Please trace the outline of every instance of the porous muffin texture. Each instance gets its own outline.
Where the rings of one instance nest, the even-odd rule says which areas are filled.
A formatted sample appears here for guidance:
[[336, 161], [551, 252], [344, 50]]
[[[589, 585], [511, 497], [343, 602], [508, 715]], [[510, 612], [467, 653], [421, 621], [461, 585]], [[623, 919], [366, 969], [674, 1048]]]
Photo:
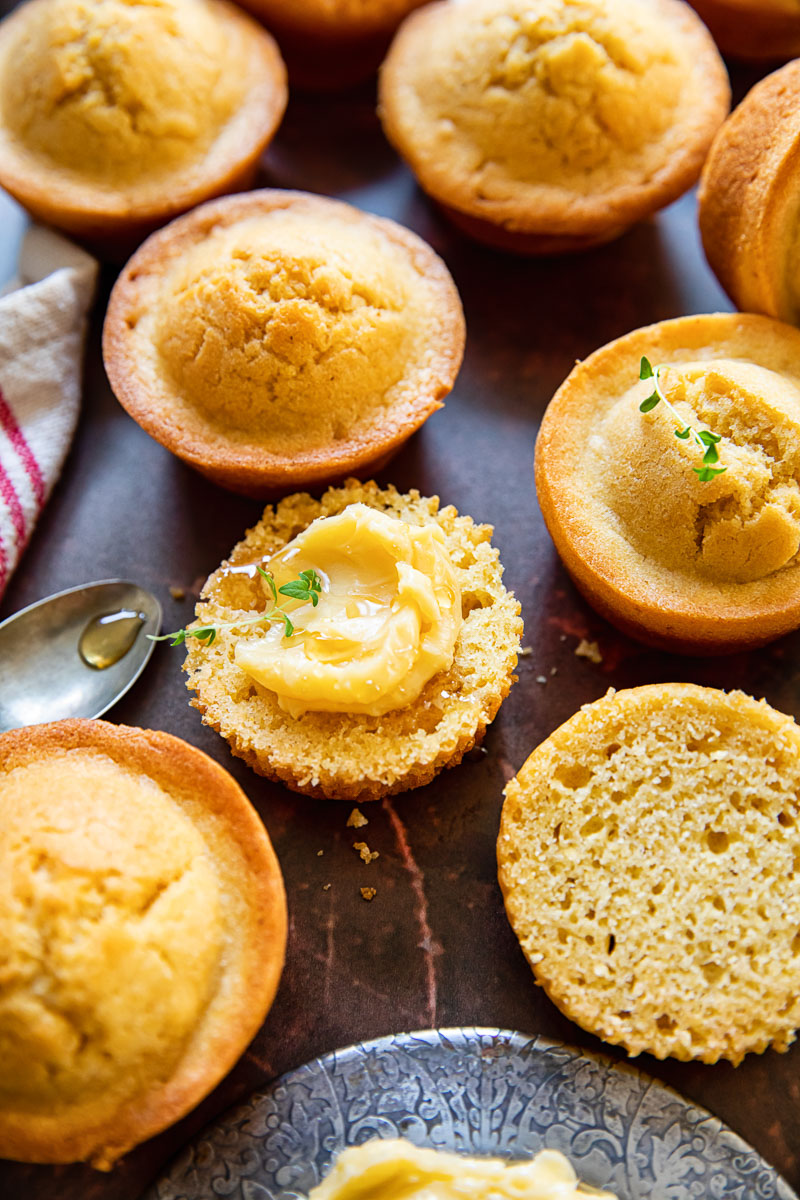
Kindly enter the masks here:
[[381, 111], [388, 135], [416, 172], [424, 189], [454, 210], [501, 224], [508, 232], [605, 237], [679, 195], [698, 176], [711, 137], [727, 111], [728, 95], [724, 69], [704, 28], [685, 5], [666, 0], [544, 0], [534, 6], [522, 0], [466, 0], [431, 5], [405, 21], [381, 73]]
[[10, 1103], [46, 1113], [54, 1106], [83, 1101], [100, 1091], [124, 1099], [169, 1076], [210, 997], [222, 950], [218, 884], [201, 836], [155, 781], [133, 774], [100, 753], [64, 753], [17, 768], [0, 780], [0, 824], [3, 828], [0, 918], [5, 955], [0, 1012], [0, 1047], [4, 1068], [0, 1084], [0, 1107]]
[[3, 74], [0, 89], [3, 119], [30, 150], [58, 164], [61, 168], [101, 183], [128, 184], [144, 174], [156, 175], [203, 154], [242, 99], [245, 81], [226, 61], [236, 49], [213, 7], [191, 0], [56, 0], [36, 7], [13, 51], [14, 70]]
[[30, 0], [0, 23], [0, 183], [36, 217], [90, 241], [105, 253], [122, 253], [164, 221], [210, 197], [250, 184], [259, 156], [277, 127], [287, 100], [285, 69], [273, 38], [245, 13], [223, 0]]
[[334, 515], [357, 501], [413, 524], [439, 524], [461, 587], [463, 620], [451, 668], [432, 676], [412, 705], [378, 716], [309, 712], [293, 719], [281, 709], [274, 694], [258, 684], [234, 663], [235, 646], [242, 633], [223, 629], [210, 647], [188, 638], [185, 671], [203, 720], [227, 738], [234, 752], [260, 773], [308, 795], [361, 802], [426, 784], [445, 766], [454, 766], [480, 740], [513, 682], [522, 627], [517, 600], [503, 588], [498, 552], [491, 544], [491, 528], [459, 515], [451, 505], [440, 510], [438, 499], [349, 480], [343, 487], [329, 489], [319, 502], [306, 495], [291, 496], [269, 509], [207, 583], [197, 610], [201, 624], [229, 622], [264, 608], [264, 595], [254, 571], [319, 516]]
[[[797, 593], [800, 568], [800, 340], [797, 331], [761, 316], [721, 314], [663, 322], [617, 339], [577, 365], [549, 405], [537, 443], [536, 470], [537, 491], [548, 528], [568, 568], [595, 607], [627, 632], [670, 648], [712, 652], [762, 643], [800, 624]], [[707, 482], [697, 477], [704, 451], [691, 439], [674, 436], [685, 425], [718, 434], [718, 465], [726, 470]], [[679, 415], [677, 421], [662, 402], [645, 414], [639, 405], [653, 390], [652, 380], [638, 381], [641, 356], [663, 366], [660, 387]]]
[[191, 464], [224, 485], [262, 496], [287, 487], [337, 479], [362, 465], [383, 462], [435, 411], [451, 388], [463, 354], [464, 324], [459, 297], [446, 267], [425, 243], [402, 227], [327, 198], [272, 190], [225, 198], [198, 209], [149, 239], [127, 266], [113, 290], [104, 332], [104, 360], [116, 396], [149, 433]]
[[[795, 61], [766, 77], [751, 90], [718, 132], [704, 168], [699, 195], [698, 217], [705, 253], [713, 270], [735, 304], [744, 311], [760, 312], [794, 324], [800, 324], [800, 186], [796, 166], [800, 135], [800, 63]], [[800, 53], [800, 5], [798, 9], [798, 49]]]
[[215, 1086], [237, 1059], [262, 1022], [278, 986], [286, 940], [286, 909], [280, 870], [262, 823], [233, 779], [207, 757], [173, 736], [93, 721], [74, 720], [16, 730], [0, 736], [0, 931], [5, 949], [0, 974], [0, 1157], [57, 1164], [84, 1160], [107, 1170], [121, 1154], [183, 1116]]
[[585, 1029], [636, 1054], [738, 1063], [746, 1052], [788, 1048], [800, 1019], [800, 730], [791, 718], [739, 692], [725, 693], [688, 684], [664, 684], [622, 691], [584, 707], [536, 750], [507, 787], [498, 842], [499, 877], [509, 919], [538, 980], [558, 1007]]

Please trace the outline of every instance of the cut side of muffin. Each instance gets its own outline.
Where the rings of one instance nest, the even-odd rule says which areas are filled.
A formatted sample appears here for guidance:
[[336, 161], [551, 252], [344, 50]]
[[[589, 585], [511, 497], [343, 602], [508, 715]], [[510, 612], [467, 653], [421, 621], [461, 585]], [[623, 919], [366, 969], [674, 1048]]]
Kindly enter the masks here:
[[235, 548], [231, 556], [207, 582], [197, 611], [200, 627], [245, 620], [264, 607], [263, 589], [255, 571], [318, 518], [341, 514], [349, 505], [361, 504], [413, 525], [440, 527], [460, 586], [463, 618], [451, 666], [430, 678], [415, 701], [381, 716], [310, 711], [293, 718], [280, 707], [275, 693], [256, 682], [235, 661], [238, 630], [222, 630], [209, 647], [189, 637], [185, 671], [203, 720], [228, 740], [234, 752], [260, 773], [308, 795], [363, 802], [428, 783], [444, 767], [457, 765], [467, 751], [480, 741], [513, 682], [522, 627], [517, 600], [504, 589], [498, 551], [491, 545], [491, 528], [459, 515], [451, 505], [440, 510], [438, 499], [349, 480], [343, 487], [328, 490], [319, 502], [306, 495], [291, 496], [266, 511], [263, 518]]
[[120, 1155], [185, 1115], [222, 1079], [256, 1033], [275, 995], [283, 963], [287, 923], [281, 872], [263, 825], [233, 778], [199, 751], [169, 734], [77, 720], [20, 729], [0, 736], [0, 924], [3, 944], [3, 987], [0, 996], [0, 1157], [56, 1164], [83, 1160], [107, 1170]]
[[165, 221], [209, 198], [251, 184], [259, 158], [282, 117], [287, 98], [285, 69], [273, 38], [255, 22], [226, 0], [165, 0], [161, 4], [127, 3], [122, 0], [29, 0], [0, 24], [0, 183], [37, 218], [120, 255], [122, 246], [132, 245]]
[[[536, 489], [546, 524], [564, 564], [591, 604], [617, 627], [641, 640], [670, 650], [714, 654], [761, 645], [800, 625], [800, 333], [791, 327], [758, 315], [718, 314], [680, 318], [640, 329], [607, 344], [575, 367], [547, 407], [536, 446]], [[654, 378], [640, 379], [643, 358], [657, 370], [664, 399], [648, 409]], [[711, 471], [705, 471], [708, 449], [701, 436], [712, 437], [716, 455]]]
[[635, 1054], [738, 1063], [746, 1052], [788, 1048], [800, 1019], [800, 731], [792, 719], [747, 696], [686, 684], [664, 684], [618, 692], [585, 707], [535, 750], [507, 787], [498, 842], [499, 877], [508, 917], [538, 981], [563, 1013], [590, 1032]]
[[439, 406], [452, 387], [463, 356], [465, 332], [459, 296], [445, 265], [420, 238], [398, 225], [328, 198], [267, 189], [206, 204], [149, 239], [128, 264], [113, 289], [104, 330], [104, 360], [112, 387], [123, 406], [157, 441], [220, 484], [255, 495], [331, 481], [384, 463]]
[[[699, 196], [699, 222], [706, 256], [715, 274], [738, 308], [748, 312], [758, 312], [800, 325], [800, 177], [796, 168], [800, 143], [800, 62], [795, 61], [768, 76], [753, 88], [718, 132], [704, 168]], [[800, 40], [800, 5], [796, 16]]]
[[467, 233], [496, 246], [525, 253], [558, 253], [604, 242], [678, 197], [698, 178], [710, 141], [729, 109], [727, 74], [709, 33], [688, 6], [677, 0], [565, 0], [534, 6], [523, 0], [444, 0], [412, 13], [399, 29], [380, 74], [380, 114], [388, 138], [406, 160], [422, 186]]

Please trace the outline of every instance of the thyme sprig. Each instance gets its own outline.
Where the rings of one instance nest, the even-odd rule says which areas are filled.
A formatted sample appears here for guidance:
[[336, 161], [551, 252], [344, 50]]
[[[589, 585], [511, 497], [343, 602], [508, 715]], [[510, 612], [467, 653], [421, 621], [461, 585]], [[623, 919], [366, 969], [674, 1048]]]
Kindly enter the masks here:
[[229, 622], [186, 628], [160, 636], [148, 635], [150, 640], [159, 641], [171, 640], [170, 646], [182, 645], [190, 636], [210, 647], [220, 632], [261, 623], [283, 622], [285, 638], [294, 635], [295, 627], [278, 596], [305, 601], [310, 601], [313, 607], [317, 607], [322, 587], [322, 580], [314, 569], [302, 570], [298, 576], [278, 588], [271, 573], [257, 566], [257, 571], [266, 580], [272, 596], [272, 607], [250, 618], [244, 618]]
[[715, 466], [720, 461], [717, 446], [722, 436], [709, 430], [696, 430], [693, 426], [684, 423], [680, 415], [663, 392], [660, 382], [660, 374], [663, 369], [662, 365], [653, 368], [648, 358], [642, 356], [640, 368], [640, 380], [653, 379], [653, 392], [638, 407], [643, 414], [651, 411], [662, 401], [678, 426], [674, 431], [675, 436], [681, 440], [692, 439], [703, 451], [702, 466], [692, 468], [702, 482], [710, 481], [727, 470], [726, 466]]

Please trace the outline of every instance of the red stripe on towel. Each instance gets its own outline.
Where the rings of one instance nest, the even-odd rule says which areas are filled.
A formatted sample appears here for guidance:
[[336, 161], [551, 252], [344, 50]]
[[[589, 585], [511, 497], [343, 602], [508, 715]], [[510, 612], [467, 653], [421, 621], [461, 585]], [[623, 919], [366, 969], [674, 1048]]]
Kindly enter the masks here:
[[0, 389], [0, 423], [21, 461], [29, 477], [37, 503], [41, 506], [44, 504], [46, 496], [45, 482], [40, 468], [16, 419], [14, 412]]
[[0, 539], [0, 597], [2, 594], [8, 579], [8, 562], [5, 547], [1, 536]]
[[23, 510], [13, 485], [2, 463], [0, 463], [0, 498], [8, 507], [16, 536], [17, 547], [21, 550], [27, 539], [27, 529]]

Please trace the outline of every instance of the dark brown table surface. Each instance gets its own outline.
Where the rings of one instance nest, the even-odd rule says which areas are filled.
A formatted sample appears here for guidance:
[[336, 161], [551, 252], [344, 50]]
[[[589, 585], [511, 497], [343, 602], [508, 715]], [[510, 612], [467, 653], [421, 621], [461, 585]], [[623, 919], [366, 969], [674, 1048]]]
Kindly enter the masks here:
[[[478, 1024], [538, 1033], [597, 1051], [605, 1047], [561, 1016], [538, 988], [506, 920], [496, 878], [494, 848], [504, 783], [534, 747], [581, 705], [614, 688], [671, 680], [742, 689], [800, 718], [800, 633], [758, 652], [702, 661], [656, 653], [614, 632], [574, 591], [555, 553], [537, 507], [532, 470], [535, 434], [546, 404], [576, 359], [637, 326], [672, 316], [730, 308], [701, 256], [693, 195], [608, 246], [579, 256], [540, 261], [512, 258], [471, 245], [442, 221], [381, 136], [370, 87], [343, 98], [296, 96], [263, 166], [263, 183], [331, 194], [402, 222], [430, 241], [451, 269], [463, 298], [468, 332], [465, 362], [451, 398], [380, 476], [382, 481], [435, 494], [494, 528], [508, 583], [522, 602], [528, 656], [520, 660], [518, 679], [478, 754], [423, 789], [366, 807], [369, 825], [357, 834], [344, 825], [352, 806], [301, 798], [252, 774], [188, 706], [179, 651], [159, 646], [142, 678], [109, 716], [118, 722], [166, 730], [204, 750], [233, 773], [263, 817], [283, 867], [291, 913], [287, 963], [277, 999], [262, 1030], [232, 1073], [195, 1112], [104, 1175], [84, 1166], [53, 1167], [0, 1163], [0, 1197], [32, 1200], [134, 1200], [174, 1153], [212, 1118], [275, 1076], [329, 1050], [378, 1035], [427, 1027]], [[222, 491], [183, 465], [141, 431], [116, 403], [104, 376], [99, 347], [103, 310], [114, 272], [106, 272], [89, 339], [81, 424], [67, 465], [0, 608], [0, 618], [56, 590], [116, 575], [139, 582], [162, 598], [167, 630], [185, 624], [204, 580], [261, 512], [260, 503]], [[739, 1068], [638, 1059], [638, 1064], [725, 1120], [800, 1190], [800, 1044], [784, 1054], [749, 1055]], [[582, 636], [599, 642], [602, 664], [574, 656]], [[364, 836], [381, 857], [366, 867], [351, 844]], [[738, 71], [734, 89], [739, 97], [755, 74]], [[186, 601], [173, 601], [169, 586], [186, 587]], [[378, 889], [371, 904], [360, 898], [360, 886]]]

